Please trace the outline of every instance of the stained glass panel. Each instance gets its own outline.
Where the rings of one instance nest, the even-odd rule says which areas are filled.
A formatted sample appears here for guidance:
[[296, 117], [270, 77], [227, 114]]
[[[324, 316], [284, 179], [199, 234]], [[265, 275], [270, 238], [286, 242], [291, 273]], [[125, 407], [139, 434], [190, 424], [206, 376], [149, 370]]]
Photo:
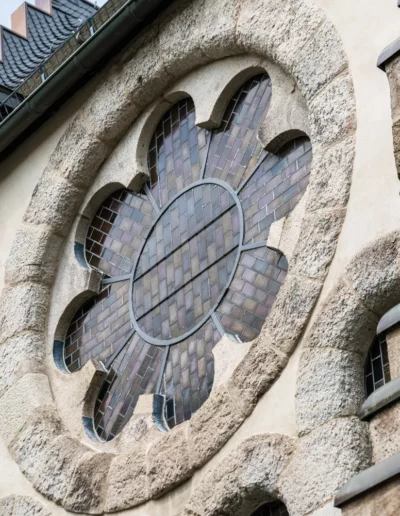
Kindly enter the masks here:
[[86, 257], [88, 264], [104, 273], [103, 289], [97, 296], [83, 304], [72, 320], [65, 339], [64, 358], [66, 367], [73, 373], [91, 359], [101, 360], [108, 372], [98, 394], [93, 417], [94, 426], [100, 439], [110, 440], [120, 431], [132, 415], [139, 396], [145, 393], [162, 393], [166, 402], [165, 419], [170, 428], [188, 419], [205, 402], [211, 391], [214, 379], [214, 361], [212, 350], [225, 332], [241, 341], [250, 341], [258, 336], [286, 276], [288, 265], [284, 256], [266, 246], [269, 228], [272, 222], [288, 214], [296, 205], [307, 187], [311, 160], [311, 145], [305, 137], [290, 143], [278, 155], [270, 155], [258, 144], [257, 131], [268, 109], [272, 86], [267, 74], [259, 74], [240, 88], [228, 106], [220, 128], [211, 132], [196, 127], [193, 100], [185, 99], [177, 103], [160, 120], [150, 145], [148, 156], [150, 180], [141, 193], [124, 189], [114, 193], [102, 204], [91, 223], [86, 240]]

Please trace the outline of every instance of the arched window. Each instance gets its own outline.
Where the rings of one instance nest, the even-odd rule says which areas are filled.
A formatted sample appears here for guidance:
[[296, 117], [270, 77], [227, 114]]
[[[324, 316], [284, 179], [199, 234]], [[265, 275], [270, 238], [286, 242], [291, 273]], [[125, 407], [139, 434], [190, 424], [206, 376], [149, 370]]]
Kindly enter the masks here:
[[383, 332], [378, 335], [375, 338], [367, 356], [365, 367], [365, 393], [367, 397], [377, 389], [381, 387], [386, 383], [390, 381], [390, 372], [386, 336], [386, 332]]
[[162, 117], [152, 138], [148, 154], [150, 180], [139, 194], [124, 189], [117, 191], [102, 204], [91, 223], [86, 242], [87, 263], [108, 276], [103, 282], [104, 290], [80, 309], [72, 320], [65, 343], [64, 354], [66, 367], [73, 373], [92, 358], [102, 361], [108, 371], [108, 375], [99, 392], [94, 415], [94, 426], [100, 439], [110, 440], [122, 429], [132, 415], [139, 396], [145, 393], [164, 394], [166, 402], [165, 417], [170, 428], [190, 418], [209, 396], [214, 378], [213, 348], [225, 332], [239, 341], [250, 341], [258, 335], [285, 278], [288, 265], [284, 256], [266, 247], [269, 228], [274, 221], [288, 214], [298, 202], [307, 187], [311, 160], [311, 144], [305, 137], [286, 146], [278, 155], [268, 154], [257, 141], [257, 130], [267, 111], [271, 94], [270, 80], [265, 73], [248, 80], [228, 104], [220, 129], [209, 131], [196, 127], [193, 101], [189, 98], [179, 101]]
[[256, 510], [251, 516], [290, 516], [285, 506], [282, 502], [278, 501], [270, 502], [263, 505]]

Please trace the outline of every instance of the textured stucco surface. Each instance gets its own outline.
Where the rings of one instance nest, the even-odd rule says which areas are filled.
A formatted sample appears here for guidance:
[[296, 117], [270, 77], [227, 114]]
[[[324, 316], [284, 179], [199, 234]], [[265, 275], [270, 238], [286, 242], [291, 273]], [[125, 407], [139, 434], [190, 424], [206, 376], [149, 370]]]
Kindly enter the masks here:
[[[398, 289], [397, 238], [389, 238], [357, 258], [341, 283], [336, 283], [347, 262], [370, 241], [399, 226], [398, 189], [392, 149], [389, 91], [385, 75], [374, 67], [379, 51], [397, 36], [396, 6], [372, 0], [363, 3], [361, 16], [358, 2], [315, 0], [311, 9], [302, 2], [287, 1], [276, 20], [277, 1], [257, 1], [250, 8], [232, 0], [210, 7], [210, 2], [197, 2], [193, 13], [187, 7], [176, 18], [171, 12], [159, 41], [161, 53], [155, 52], [151, 34], [142, 41], [138, 59], [151, 55], [152, 66], [140, 71], [148, 88], [143, 91], [137, 83], [138, 65], [132, 58], [122, 76], [131, 90], [125, 90], [111, 111], [105, 86], [99, 88], [78, 119], [65, 134], [25, 216], [25, 228], [35, 224], [26, 253], [12, 252], [5, 274], [10, 287], [4, 298], [7, 304], [24, 302], [26, 309], [14, 314], [3, 313], [4, 357], [11, 342], [23, 350], [22, 335], [29, 350], [28, 361], [16, 359], [2, 379], [10, 399], [23, 378], [43, 374], [32, 365], [43, 358], [32, 344], [34, 338], [43, 338], [43, 309], [56, 267], [46, 275], [31, 265], [45, 254], [54, 261], [60, 248], [56, 239], [66, 235], [85, 195], [84, 191], [118, 135], [122, 134], [144, 106], [163, 92], [161, 87], [211, 59], [251, 50], [275, 59], [294, 75], [310, 109], [310, 127], [314, 149], [313, 174], [309, 190], [304, 242], [295, 251], [292, 271], [273, 316], [267, 324], [258, 345], [251, 346], [246, 360], [237, 368], [227, 389], [222, 385], [193, 424], [168, 437], [180, 451], [197, 438], [201, 457], [178, 456], [175, 464], [162, 460], [166, 442], [155, 443], [146, 466], [131, 462], [133, 454], [111, 462], [112, 481], [106, 495], [106, 510], [124, 509], [144, 500], [143, 494], [161, 494], [168, 488], [152, 472], [160, 460], [173, 485], [186, 479], [215, 452], [214, 458], [181, 486], [159, 499], [123, 513], [130, 515], [179, 514], [190, 498], [194, 509], [187, 514], [218, 514], [200, 499], [202, 493], [209, 500], [208, 475], [218, 478], [226, 463], [220, 459], [228, 456], [255, 430], [296, 436], [299, 429], [304, 436], [296, 447], [293, 464], [275, 485], [261, 482], [260, 495], [282, 496], [292, 514], [336, 514], [327, 502], [346, 479], [370, 462], [370, 447], [364, 426], [353, 417], [360, 395], [360, 364], [367, 345], [347, 331], [350, 325], [366, 339], [371, 335], [376, 315], [394, 300]], [[46, 415], [53, 424], [38, 435], [37, 447], [44, 450], [36, 469], [29, 464], [30, 436], [41, 418], [27, 415], [26, 429], [12, 442], [11, 451], [35, 486], [47, 496], [84, 512], [91, 502], [95, 511], [102, 511], [97, 498], [89, 496], [97, 481], [90, 473], [97, 463], [88, 449], [73, 439], [60, 441], [64, 423], [55, 419], [49, 406]], [[5, 226], [0, 258], [4, 262], [34, 188], [49, 160], [49, 155], [66, 126], [61, 121], [49, 136], [42, 131], [23, 145], [18, 157], [9, 158], [0, 194], [5, 201], [0, 210], [0, 224]], [[37, 493], [18, 469], [6, 448], [0, 450], [0, 461], [10, 465], [9, 479], [0, 474], [0, 495], [28, 494], [40, 501], [52, 515], [67, 513]], [[289, 358], [299, 338], [291, 338], [289, 330], [295, 328], [298, 336], [303, 332], [334, 253], [339, 232], [339, 243], [315, 316], [316, 323], [307, 337], [298, 370], [300, 350]], [[219, 413], [221, 405], [232, 411], [218, 436], [208, 439], [206, 411]], [[84, 272], [69, 293], [71, 297], [96, 288]], [[327, 447], [345, 443], [340, 459], [320, 465]], [[56, 467], [60, 456], [65, 465], [56, 485], [48, 485], [45, 472]], [[331, 359], [336, 371], [327, 371], [329, 391], [312, 378], [324, 374], [324, 357]], [[128, 479], [147, 477], [149, 467], [151, 483], [135, 494]], [[214, 495], [234, 511], [229, 495], [230, 486], [221, 485]], [[312, 486], [300, 485], [294, 490], [296, 472], [317, 477]], [[124, 174], [124, 158], [114, 153], [109, 159], [108, 179], [117, 163]], [[197, 24], [203, 5], [221, 21], [213, 25], [205, 15], [203, 25]], [[344, 404], [336, 379], [344, 384], [353, 397]], [[330, 306], [336, 308], [336, 323], [322, 321]], [[355, 144], [355, 164], [346, 217], [345, 210], [352, 169], [353, 144]], [[84, 482], [87, 492], [69, 491], [73, 482]], [[10, 203], [18, 199], [17, 216], [10, 217]], [[275, 458], [261, 468], [266, 471], [277, 470]], [[74, 151], [64, 160], [62, 152], [74, 142]], [[33, 292], [40, 301], [32, 312], [30, 301]], [[59, 317], [54, 314], [49, 323], [55, 332]], [[128, 185], [133, 176], [111, 179]], [[326, 65], [322, 74], [316, 69], [318, 58]], [[47, 150], [34, 148], [41, 136]], [[247, 376], [256, 370], [260, 381], [254, 382]], [[163, 56], [175, 63], [167, 72]], [[20, 333], [28, 320], [31, 334]], [[79, 433], [76, 420], [67, 431]], [[295, 3], [299, 14], [289, 23]], [[188, 42], [184, 51], [178, 43], [183, 38]], [[258, 477], [256, 463], [249, 479]], [[327, 347], [326, 327], [332, 327]], [[237, 20], [237, 39], [231, 34]], [[284, 443], [289, 438], [280, 436], [275, 438]], [[351, 102], [353, 84], [356, 104]], [[238, 488], [247, 491], [245, 480]], [[296, 375], [300, 374], [295, 398]], [[315, 40], [306, 41], [315, 31]], [[125, 58], [136, 54], [130, 49]], [[137, 164], [144, 157], [137, 153]], [[272, 385], [283, 368], [281, 378]], [[259, 8], [264, 16], [255, 16]], [[343, 172], [333, 175], [333, 168]], [[115, 120], [125, 121], [117, 127]]]

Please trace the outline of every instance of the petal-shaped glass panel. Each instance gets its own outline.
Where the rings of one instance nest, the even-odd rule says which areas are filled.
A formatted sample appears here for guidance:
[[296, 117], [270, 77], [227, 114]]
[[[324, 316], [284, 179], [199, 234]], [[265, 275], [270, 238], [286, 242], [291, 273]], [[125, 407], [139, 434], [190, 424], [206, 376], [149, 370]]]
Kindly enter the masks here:
[[216, 343], [220, 340], [221, 336], [211, 321], [209, 321], [191, 337], [171, 347], [165, 371], [163, 392], [166, 398], [166, 418], [170, 429], [188, 419], [205, 402], [211, 392], [214, 376], [214, 359], [212, 350]]
[[148, 156], [148, 164], [150, 176], [150, 184], [153, 196], [160, 207], [165, 206], [179, 191], [200, 178], [201, 166], [204, 162], [206, 149], [206, 131], [195, 126], [195, 113], [194, 104], [192, 98], [186, 98], [175, 104], [164, 116], [159, 123], [151, 141]]
[[265, 117], [269, 106], [271, 95], [271, 83], [269, 77], [265, 74], [260, 74], [247, 81], [237, 92], [230, 102], [226, 110], [220, 127], [213, 132], [206, 167], [206, 177], [210, 177], [222, 179], [236, 189], [239, 185], [252, 171], [261, 155], [266, 154], [257, 138], [257, 134], [260, 124]]
[[89, 228], [86, 241], [86, 258], [89, 265], [112, 277], [126, 274], [131, 272], [138, 252], [149, 229], [153, 225], [156, 215], [151, 203], [145, 195], [135, 193], [124, 189], [116, 192], [106, 199], [97, 212]]
[[311, 167], [312, 154], [310, 141], [305, 137], [294, 140], [287, 145], [276, 155], [268, 155], [266, 159], [249, 179], [241, 191], [239, 196], [244, 213], [245, 225], [245, 243], [267, 241], [270, 227], [272, 223], [287, 215], [292, 211], [303, 195], [308, 184]]
[[237, 271], [229, 289], [218, 309], [217, 314], [224, 329], [229, 333], [235, 335], [243, 342], [252, 340], [259, 335], [265, 320], [269, 313], [281, 286], [285, 279], [288, 266], [286, 259], [282, 254], [265, 247], [243, 252]]

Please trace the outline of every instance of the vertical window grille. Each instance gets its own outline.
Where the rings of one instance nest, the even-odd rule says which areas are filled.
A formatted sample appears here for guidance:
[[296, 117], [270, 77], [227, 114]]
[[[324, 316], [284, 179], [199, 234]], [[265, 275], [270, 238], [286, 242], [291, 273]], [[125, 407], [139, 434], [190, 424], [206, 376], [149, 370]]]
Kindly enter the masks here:
[[270, 502], [263, 505], [256, 510], [251, 516], [290, 516], [285, 506], [282, 502], [278, 501]]
[[367, 397], [390, 380], [390, 372], [387, 348], [386, 333], [384, 332], [376, 336], [368, 354], [365, 367], [365, 393]]

